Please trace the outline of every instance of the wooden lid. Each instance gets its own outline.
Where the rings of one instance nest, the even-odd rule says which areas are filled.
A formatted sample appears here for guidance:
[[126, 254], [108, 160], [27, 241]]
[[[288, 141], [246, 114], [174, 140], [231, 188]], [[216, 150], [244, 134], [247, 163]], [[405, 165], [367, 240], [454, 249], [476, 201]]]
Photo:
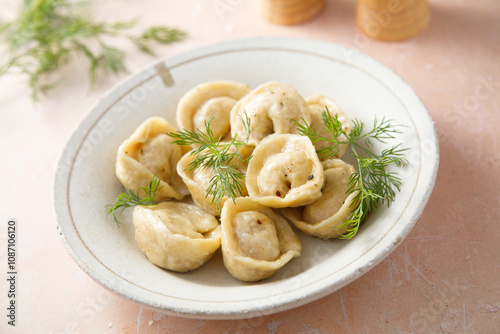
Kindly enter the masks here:
[[427, 0], [409, 0], [402, 2], [387, 0], [358, 0], [356, 12], [356, 23], [358, 27], [363, 33], [372, 38], [382, 40], [392, 41], [405, 39], [416, 35], [426, 28], [430, 20], [430, 12]]
[[270, 22], [278, 24], [290, 25], [308, 20], [317, 14], [323, 9], [326, 0], [259, 0], [259, 9], [261, 16]]

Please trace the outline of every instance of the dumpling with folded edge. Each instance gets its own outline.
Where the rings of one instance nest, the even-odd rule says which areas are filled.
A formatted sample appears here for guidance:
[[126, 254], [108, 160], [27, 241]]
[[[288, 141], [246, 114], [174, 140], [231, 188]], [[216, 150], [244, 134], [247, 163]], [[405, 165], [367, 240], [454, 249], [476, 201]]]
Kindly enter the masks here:
[[245, 96], [250, 90], [248, 86], [244, 84], [232, 81], [212, 81], [197, 85], [185, 94], [179, 101], [176, 114], [176, 118], [179, 128], [191, 131], [197, 129], [205, 133], [205, 124], [211, 119], [210, 128], [216, 138], [224, 138], [230, 131], [230, 114], [231, 110], [238, 100]]
[[251, 132], [249, 138], [249, 144], [256, 146], [262, 139], [271, 134], [275, 133], [279, 134], [298, 133], [294, 121], [300, 122], [302, 118], [309, 123], [310, 119], [309, 108], [305, 100], [298, 92], [295, 88], [285, 83], [272, 81], [260, 85], [239, 101], [235, 105], [231, 111], [231, 136], [239, 138], [246, 138], [246, 129], [241, 119], [247, 116], [250, 120], [250, 124]]
[[196, 206], [177, 202], [165, 202], [152, 206], [138, 206], [133, 209], [133, 221], [135, 228], [135, 238], [139, 247], [152, 263], [163, 268], [179, 272], [185, 272], [198, 268], [209, 260], [220, 246], [221, 240], [220, 225], [214, 216], [206, 213]]
[[[325, 109], [326, 105], [331, 116], [337, 115], [338, 119], [342, 125], [344, 131], [349, 134], [352, 128], [352, 124], [348, 116], [336, 105], [334, 101], [322, 95], [316, 95], [307, 98], [306, 101], [309, 105], [310, 117], [310, 127], [315, 129], [318, 134], [326, 138], [332, 138], [333, 135], [324, 129], [325, 124], [324, 123], [322, 113]], [[333, 146], [334, 142], [322, 141], [313, 143], [317, 151], [323, 146]], [[340, 158], [344, 155], [348, 147], [348, 144], [339, 144], [339, 151], [337, 157]], [[346, 141], [347, 139], [344, 134], [337, 138], [338, 141]]]
[[150, 181], [154, 174], [160, 179], [160, 184], [161, 188], [156, 192], [155, 201], [159, 201], [170, 198], [181, 199], [190, 193], [181, 178], [177, 173], [176, 168], [178, 162], [183, 154], [182, 148], [177, 145], [171, 143], [172, 139], [165, 133], [175, 131], [175, 128], [169, 124], [166, 120], [160, 117], [152, 117], [145, 120], [128, 139], [123, 142], [118, 149], [115, 170], [116, 175], [122, 184], [128, 189], [134, 192], [138, 192], [142, 199], [145, 195], [142, 188], [149, 186]]
[[[217, 206], [217, 204], [212, 195], [207, 195], [207, 191], [209, 188], [215, 173], [210, 167], [204, 168], [199, 167], [193, 170], [189, 169], [189, 164], [196, 158], [188, 152], [180, 159], [177, 165], [177, 172], [182, 178], [182, 179], [187, 186], [195, 203], [205, 211], [215, 216], [220, 216], [220, 212]], [[232, 164], [245, 176], [247, 164], [239, 159], [235, 159]], [[241, 196], [247, 196], [247, 190], [243, 180], [242, 183], [242, 192]], [[221, 208], [225, 201], [229, 199], [229, 196], [224, 195], [220, 203]], [[234, 150], [235, 148], [231, 146], [230, 150]]]
[[350, 215], [355, 208], [357, 191], [348, 194], [349, 187], [349, 181], [355, 170], [353, 166], [339, 159], [331, 159], [323, 162], [325, 184], [322, 190], [323, 195], [316, 201], [306, 206], [293, 208], [285, 208], [282, 210], [285, 217], [304, 233], [326, 239], [338, 237], [346, 232], [346, 228], [339, 228]]
[[247, 169], [246, 186], [250, 197], [255, 201], [266, 206], [277, 208], [302, 206], [313, 202], [322, 196], [321, 189], [323, 185], [323, 167], [309, 138], [303, 136], [291, 134], [274, 134], [264, 138], [254, 150]]
[[248, 197], [240, 197], [234, 201], [226, 201], [223, 207], [221, 216], [222, 246], [223, 261], [225, 266], [232, 276], [242, 281], [253, 282], [270, 277], [274, 274], [294, 257], [300, 256], [301, 250], [301, 244], [298, 238], [286, 220], [277, 214], [270, 208], [254, 202]]

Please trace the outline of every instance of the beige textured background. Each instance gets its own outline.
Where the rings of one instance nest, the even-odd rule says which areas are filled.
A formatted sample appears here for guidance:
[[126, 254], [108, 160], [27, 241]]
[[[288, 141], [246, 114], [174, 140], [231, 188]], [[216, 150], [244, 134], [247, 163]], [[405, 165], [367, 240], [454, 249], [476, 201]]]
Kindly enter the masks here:
[[[355, 0], [330, 0], [322, 13], [311, 21], [293, 26], [270, 25], [258, 16], [255, 0], [189, 0], [181, 1], [143, 0], [101, 0], [96, 2], [95, 11], [99, 17], [110, 21], [141, 16], [143, 24], [164, 24], [176, 26], [190, 33], [186, 41], [170, 46], [156, 48], [159, 57], [167, 57], [186, 50], [220, 41], [243, 37], [268, 36], [300, 37], [338, 43], [365, 53], [391, 67], [414, 87], [434, 118], [439, 136], [441, 157], [437, 182], [427, 208], [411, 233], [397, 249], [374, 269], [346, 287], [320, 300], [292, 310], [260, 318], [234, 321], [209, 321], [177, 318], [155, 313], [109, 293], [83, 273], [68, 254], [57, 234], [51, 203], [52, 178], [57, 159], [69, 134], [90, 107], [111, 87], [125, 77], [108, 77], [89, 93], [84, 69], [76, 61], [61, 74], [62, 85], [36, 105], [32, 105], [22, 78], [10, 77], [0, 79], [0, 209], [2, 219], [17, 218], [19, 227], [18, 328], [6, 327], [5, 311], [0, 313], [0, 332], [15, 333], [388, 333], [500, 333], [500, 1], [430, 0], [433, 21], [420, 36], [401, 42], [380, 42], [366, 38], [354, 27]], [[127, 64], [132, 71], [141, 69], [154, 60], [125, 45], [129, 54]], [[12, 15], [17, 3], [9, 0], [0, 0], [0, 17]], [[1, 310], [6, 299], [5, 279], [1, 278], [0, 290]], [[6, 250], [2, 249], [0, 268], [4, 268]], [[0, 231], [1, 245], [5, 245], [5, 230]]]

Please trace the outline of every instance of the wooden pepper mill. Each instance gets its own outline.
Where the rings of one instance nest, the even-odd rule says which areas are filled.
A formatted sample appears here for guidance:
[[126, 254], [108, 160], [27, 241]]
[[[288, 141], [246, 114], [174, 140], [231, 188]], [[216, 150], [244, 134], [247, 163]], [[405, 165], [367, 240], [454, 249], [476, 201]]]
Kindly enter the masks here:
[[358, 0], [356, 11], [356, 24], [361, 31], [368, 36], [375, 39], [391, 41], [402, 40], [417, 35], [426, 28], [430, 20], [430, 13], [428, 0]]
[[259, 0], [259, 10], [262, 17], [268, 21], [274, 23], [288, 25], [299, 23], [308, 20], [320, 12], [323, 8], [325, 4], [325, 0]]

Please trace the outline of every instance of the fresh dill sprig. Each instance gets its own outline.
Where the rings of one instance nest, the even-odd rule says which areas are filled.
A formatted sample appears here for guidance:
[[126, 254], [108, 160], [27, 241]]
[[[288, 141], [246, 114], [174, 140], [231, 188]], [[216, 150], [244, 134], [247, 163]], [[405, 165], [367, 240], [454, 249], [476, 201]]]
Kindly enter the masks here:
[[145, 197], [141, 199], [139, 195], [139, 191], [134, 192], [126, 188], [124, 193], [120, 194], [113, 205], [107, 205], [108, 209], [107, 216], [111, 214], [115, 223], [116, 223], [119, 227], [120, 223], [116, 215], [116, 211], [118, 210], [122, 211], [126, 208], [137, 206], [139, 205], [146, 206], [156, 205], [154, 201], [156, 194], [163, 186], [160, 185], [160, 179], [154, 174], [151, 179], [148, 187], [144, 187], [142, 188], [145, 194]]
[[245, 175], [237, 164], [238, 160], [247, 162], [251, 157], [243, 158], [240, 153], [240, 149], [247, 144], [251, 131], [250, 124], [250, 120], [245, 113], [245, 118], [241, 117], [240, 118], [245, 128], [246, 135], [246, 139], [242, 141], [235, 136], [228, 142], [222, 142], [220, 138], [215, 137], [210, 127], [213, 118], [211, 116], [205, 123], [205, 131], [197, 130], [186, 130], [167, 133], [167, 135], [175, 139], [171, 142], [178, 145], [192, 145], [196, 147], [188, 153], [195, 158], [187, 165], [187, 170], [208, 169], [212, 171], [213, 175], [210, 180], [205, 197], [212, 197], [211, 204], [216, 203], [217, 210], [221, 211], [222, 201], [225, 195], [233, 200], [233, 203], [238, 196], [242, 196], [244, 192], [244, 187]]
[[403, 155], [407, 149], [398, 144], [382, 151], [379, 155], [373, 151], [374, 140], [383, 143], [390, 139], [394, 139], [401, 131], [391, 125], [391, 121], [384, 118], [380, 120], [374, 119], [372, 130], [365, 132], [365, 127], [363, 122], [356, 119], [353, 120], [353, 129], [347, 134], [336, 114], [332, 116], [326, 106], [322, 113], [324, 128], [333, 137], [324, 137], [302, 119], [303, 123], [295, 122], [296, 128], [301, 135], [308, 136], [312, 142], [325, 141], [330, 142], [332, 146], [322, 146], [317, 152], [322, 159], [337, 157], [339, 152], [339, 145], [350, 144], [352, 155], [357, 160], [358, 171], [352, 174], [349, 181], [348, 194], [357, 192], [351, 204], [356, 206], [352, 211], [350, 216], [344, 223], [336, 228], [345, 228], [346, 232], [339, 237], [343, 239], [351, 239], [357, 232], [360, 225], [370, 212], [375, 212], [381, 203], [389, 206], [396, 196], [395, 189], [399, 191], [402, 185], [401, 178], [394, 172], [386, 171], [390, 165], [405, 166], [409, 163]]
[[0, 77], [7, 73], [18, 73], [26, 75], [32, 92], [32, 97], [35, 101], [38, 96], [53, 87], [55, 83], [47, 83], [47, 76], [67, 64], [73, 55], [80, 55], [87, 59], [91, 88], [96, 81], [98, 73], [103, 72], [121, 73], [127, 71], [124, 61], [125, 52], [109, 44], [118, 38], [128, 40], [134, 44], [142, 51], [151, 55], [155, 54], [149, 46], [150, 41], [162, 44], [169, 44], [180, 40], [186, 35], [182, 31], [162, 26], [148, 28], [139, 35], [128, 33], [130, 29], [137, 25], [137, 20], [123, 22], [109, 23], [96, 22], [93, 18], [84, 12], [83, 1], [61, 0], [23, 0], [17, 19], [11, 22], [0, 24], [0, 33], [7, 48], [5, 59], [0, 64]]

